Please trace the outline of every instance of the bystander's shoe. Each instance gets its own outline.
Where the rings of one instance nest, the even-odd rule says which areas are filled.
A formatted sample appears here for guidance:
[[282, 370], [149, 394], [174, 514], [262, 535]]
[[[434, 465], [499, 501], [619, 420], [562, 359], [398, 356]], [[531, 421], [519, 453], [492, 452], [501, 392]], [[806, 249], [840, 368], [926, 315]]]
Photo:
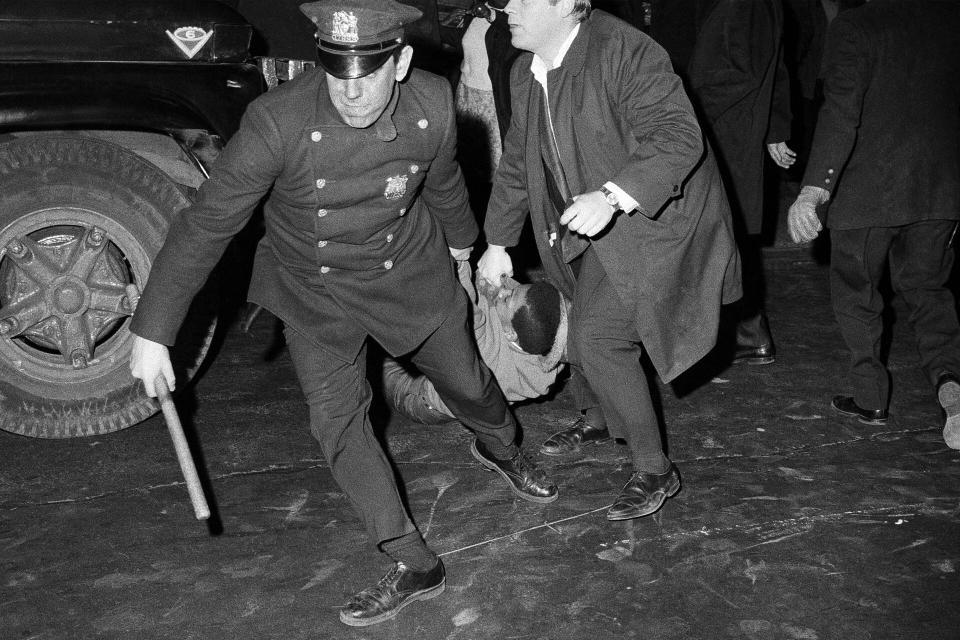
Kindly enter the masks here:
[[871, 410], [860, 407], [855, 401], [853, 397], [837, 395], [831, 400], [831, 406], [842, 415], [856, 417], [860, 423], [871, 425], [885, 425], [888, 418], [888, 411], [884, 409]]
[[677, 466], [671, 463], [670, 469], [666, 473], [658, 474], [635, 472], [627, 482], [614, 502], [608, 510], [606, 516], [608, 520], [623, 520], [641, 517], [652, 514], [659, 510], [668, 498], [672, 497], [680, 490], [681, 482]]
[[535, 463], [523, 450], [518, 447], [517, 452], [511, 459], [503, 460], [494, 458], [479, 441], [475, 440], [471, 446], [471, 454], [487, 469], [499, 473], [508, 483], [512, 491], [522, 499], [538, 503], [550, 503], [558, 498], [558, 490], [556, 485], [546, 479], [545, 474], [537, 467]]
[[771, 344], [766, 344], [758, 346], [737, 344], [733, 360], [735, 364], [764, 365], [775, 363], [775, 347]]
[[960, 449], [960, 381], [951, 374], [945, 374], [938, 380], [937, 393], [939, 402], [945, 413], [945, 422], [943, 430], [944, 441], [951, 449]]
[[354, 596], [348, 604], [340, 609], [340, 621], [351, 626], [367, 626], [379, 623], [393, 618], [406, 606], [416, 601], [433, 598], [443, 593], [445, 586], [445, 571], [442, 561], [438, 559], [434, 568], [423, 572], [415, 572], [399, 561], [375, 586], [363, 590]]
[[541, 452], [548, 455], [557, 456], [580, 452], [583, 445], [604, 443], [610, 441], [609, 431], [605, 428], [598, 428], [588, 423], [584, 417], [580, 417], [570, 426], [550, 436], [541, 446]]

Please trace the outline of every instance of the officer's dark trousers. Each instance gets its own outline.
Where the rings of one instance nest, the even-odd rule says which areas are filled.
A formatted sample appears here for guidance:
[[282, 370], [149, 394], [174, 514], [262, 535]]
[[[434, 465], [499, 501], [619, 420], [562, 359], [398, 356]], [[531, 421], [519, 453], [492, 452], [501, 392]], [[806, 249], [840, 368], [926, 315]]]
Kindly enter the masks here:
[[[285, 331], [291, 357], [309, 408], [311, 432], [321, 445], [335, 481], [348, 497], [363, 520], [372, 541], [377, 544], [410, 533], [415, 529], [400, 498], [392, 469], [372, 428], [368, 414], [372, 393], [366, 377], [366, 350], [365, 346], [353, 362], [347, 362], [328, 353], [288, 326]], [[503, 397], [490, 372], [480, 359], [468, 330], [466, 317], [451, 316], [410, 356], [414, 364], [431, 379], [445, 403], [463, 424], [475, 432], [479, 440], [496, 456], [508, 456], [516, 436], [516, 425]]]
[[890, 396], [889, 374], [881, 358], [880, 348], [884, 302], [879, 286], [889, 263], [891, 288], [902, 298], [908, 309], [908, 320], [916, 336], [921, 365], [931, 384], [944, 372], [960, 373], [960, 331], [953, 296], [946, 286], [954, 261], [953, 251], [948, 245], [955, 225], [954, 221], [927, 221], [896, 227], [847, 230], [831, 230], [831, 293], [833, 309], [844, 340], [851, 353], [850, 373], [855, 403], [866, 409], [887, 409]]
[[599, 399], [609, 430], [613, 436], [625, 439], [633, 452], [635, 471], [659, 472], [664, 470], [665, 460], [657, 416], [653, 406], [648, 380], [640, 362], [642, 349], [634, 315], [622, 303], [593, 249], [589, 248], [583, 256], [574, 294], [568, 346], [572, 366], [581, 370], [590, 388]]

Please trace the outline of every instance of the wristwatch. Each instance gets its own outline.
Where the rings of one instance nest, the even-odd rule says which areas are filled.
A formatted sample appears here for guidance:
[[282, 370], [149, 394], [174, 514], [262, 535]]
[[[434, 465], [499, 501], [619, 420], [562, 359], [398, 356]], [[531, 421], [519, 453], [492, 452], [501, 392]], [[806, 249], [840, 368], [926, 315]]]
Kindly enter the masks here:
[[620, 209], [620, 205], [617, 196], [605, 186], [602, 186], [599, 190], [604, 197], [607, 202], [615, 211]]

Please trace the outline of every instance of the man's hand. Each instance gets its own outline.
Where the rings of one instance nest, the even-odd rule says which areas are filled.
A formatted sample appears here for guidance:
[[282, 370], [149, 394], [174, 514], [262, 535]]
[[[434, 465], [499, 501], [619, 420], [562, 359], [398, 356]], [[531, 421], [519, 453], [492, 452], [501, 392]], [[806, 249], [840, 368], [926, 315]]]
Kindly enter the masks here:
[[793, 165], [796, 160], [796, 152], [789, 148], [785, 142], [780, 142], [776, 143], [771, 143], [767, 144], [767, 150], [772, 160], [780, 167], [786, 169]]
[[823, 228], [816, 211], [817, 205], [824, 203], [829, 199], [829, 191], [813, 186], [803, 186], [794, 203], [790, 206], [788, 214], [788, 225], [790, 236], [795, 243], [808, 242], [814, 240]]
[[457, 262], [461, 262], [469, 259], [473, 246], [460, 249], [455, 248], [451, 247], [448, 247], [449, 251], [451, 255]]
[[142, 380], [146, 394], [151, 397], [156, 397], [155, 381], [158, 375], [163, 375], [171, 392], [175, 389], [175, 377], [168, 349], [165, 345], [154, 342], [135, 335], [130, 360], [130, 370], [133, 377]]
[[560, 224], [565, 225], [572, 231], [588, 237], [592, 237], [599, 233], [608, 226], [616, 211], [608, 202], [600, 191], [595, 191], [573, 196], [573, 203], [564, 212], [560, 218]]
[[495, 298], [503, 286], [503, 277], [513, 277], [512, 261], [504, 246], [496, 245], [489, 245], [477, 264], [477, 283], [478, 293], [490, 299]]

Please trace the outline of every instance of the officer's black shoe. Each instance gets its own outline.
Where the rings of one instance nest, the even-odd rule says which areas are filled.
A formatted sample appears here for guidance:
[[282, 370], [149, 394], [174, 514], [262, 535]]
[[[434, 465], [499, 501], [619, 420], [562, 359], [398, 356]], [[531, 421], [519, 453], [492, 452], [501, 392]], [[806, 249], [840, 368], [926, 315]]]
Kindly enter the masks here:
[[952, 374], [942, 374], [938, 380], [937, 389], [938, 400], [945, 413], [945, 422], [943, 430], [943, 438], [948, 447], [955, 449], [960, 449], [960, 381]]
[[888, 418], [888, 411], [884, 409], [871, 410], [862, 408], [855, 402], [853, 397], [837, 395], [832, 399], [831, 406], [838, 412], [843, 415], [855, 417], [863, 424], [874, 425], [885, 425]]
[[771, 344], [766, 344], [758, 346], [737, 344], [733, 362], [737, 364], [760, 365], [765, 365], [775, 363], [775, 347]]
[[606, 516], [608, 520], [623, 520], [641, 517], [654, 513], [661, 508], [667, 499], [673, 496], [680, 490], [681, 484], [678, 468], [673, 463], [667, 472], [660, 474], [637, 472], [633, 474], [609, 509]]
[[582, 446], [590, 443], [599, 444], [610, 440], [609, 431], [605, 428], [598, 428], [589, 423], [581, 416], [577, 421], [567, 428], [552, 435], [541, 444], [541, 452], [548, 455], [557, 456], [579, 452]]
[[416, 572], [399, 562], [374, 586], [363, 590], [354, 596], [349, 603], [340, 610], [340, 621], [351, 626], [367, 626], [379, 623], [393, 618], [405, 607], [415, 601], [433, 598], [443, 593], [445, 586], [445, 569], [439, 558], [433, 569], [422, 572]]
[[500, 474], [508, 483], [512, 491], [521, 498], [535, 503], [550, 503], [558, 498], [558, 489], [556, 485], [546, 479], [545, 474], [537, 468], [536, 463], [520, 448], [512, 458], [505, 460], [496, 459], [490, 455], [481, 442], [475, 440], [471, 446], [471, 451], [474, 457], [485, 467]]

